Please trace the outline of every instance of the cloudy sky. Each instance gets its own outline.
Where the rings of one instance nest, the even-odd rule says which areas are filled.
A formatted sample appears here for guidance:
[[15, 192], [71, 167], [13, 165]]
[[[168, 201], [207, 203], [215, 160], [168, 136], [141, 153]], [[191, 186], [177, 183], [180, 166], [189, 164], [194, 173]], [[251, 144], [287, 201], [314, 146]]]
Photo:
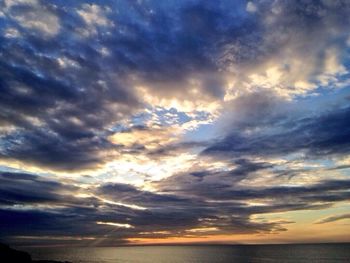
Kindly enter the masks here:
[[221, 243], [265, 243], [350, 241], [350, 71], [350, 2], [345, 0], [295, 1], [261, 0], [254, 1], [142, 0], [67, 1], [61, 0], [0, 0], [0, 241], [17, 245], [66, 245], [99, 246], [129, 244], [192, 242]]

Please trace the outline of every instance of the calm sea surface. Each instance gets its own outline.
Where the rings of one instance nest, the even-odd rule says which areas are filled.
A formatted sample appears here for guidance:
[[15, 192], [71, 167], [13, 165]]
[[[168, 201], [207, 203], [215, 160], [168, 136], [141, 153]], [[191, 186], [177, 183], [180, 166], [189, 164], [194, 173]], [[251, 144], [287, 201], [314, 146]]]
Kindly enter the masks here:
[[150, 246], [128, 247], [82, 248], [31, 248], [25, 250], [31, 253], [34, 259], [66, 260], [75, 263], [136, 263], [140, 262], [153, 263], [203, 263], [224, 263], [229, 262], [236, 263], [247, 262], [251, 263], [290, 262], [315, 263], [330, 262], [350, 262], [350, 243], [348, 244], [338, 244], [276, 245], [232, 245], [218, 246], [214, 245], [206, 246]]

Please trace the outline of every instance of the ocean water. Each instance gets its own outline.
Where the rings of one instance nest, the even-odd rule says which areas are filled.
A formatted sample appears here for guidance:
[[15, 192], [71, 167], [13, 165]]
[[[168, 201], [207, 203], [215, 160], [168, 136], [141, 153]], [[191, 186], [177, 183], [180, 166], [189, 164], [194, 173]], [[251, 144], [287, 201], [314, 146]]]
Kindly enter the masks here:
[[113, 247], [83, 248], [31, 248], [25, 250], [31, 253], [34, 259], [66, 260], [75, 263], [137, 263], [141, 262], [150, 263], [240, 263], [290, 263], [294, 262], [301, 263], [317, 263], [350, 262], [350, 243], [348, 244], [331, 244], [275, 245], [219, 245], [197, 246], [147, 246]]

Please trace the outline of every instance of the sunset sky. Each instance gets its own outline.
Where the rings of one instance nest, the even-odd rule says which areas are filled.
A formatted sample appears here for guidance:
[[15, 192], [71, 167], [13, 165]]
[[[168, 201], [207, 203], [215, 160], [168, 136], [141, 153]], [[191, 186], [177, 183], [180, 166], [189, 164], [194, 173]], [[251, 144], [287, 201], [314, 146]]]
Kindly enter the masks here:
[[294, 1], [262, 0], [253, 1], [143, 0], [66, 1], [62, 0], [0, 0], [0, 242], [16, 245], [41, 245], [114, 246], [126, 244], [183, 243], [256, 243], [335, 242], [350, 241], [350, 0], [298, 0]]

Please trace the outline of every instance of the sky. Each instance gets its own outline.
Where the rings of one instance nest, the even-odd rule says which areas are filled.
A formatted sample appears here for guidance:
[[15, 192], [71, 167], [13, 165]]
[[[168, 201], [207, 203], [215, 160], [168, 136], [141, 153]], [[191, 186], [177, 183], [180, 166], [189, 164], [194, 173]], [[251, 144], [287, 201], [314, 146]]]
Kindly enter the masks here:
[[258, 0], [254, 1], [138, 0], [65, 1], [61, 0], [0, 0], [0, 241], [19, 246], [108, 246], [169, 243], [249, 243], [338, 242], [350, 241], [350, 31], [350, 2], [339, 0]]

